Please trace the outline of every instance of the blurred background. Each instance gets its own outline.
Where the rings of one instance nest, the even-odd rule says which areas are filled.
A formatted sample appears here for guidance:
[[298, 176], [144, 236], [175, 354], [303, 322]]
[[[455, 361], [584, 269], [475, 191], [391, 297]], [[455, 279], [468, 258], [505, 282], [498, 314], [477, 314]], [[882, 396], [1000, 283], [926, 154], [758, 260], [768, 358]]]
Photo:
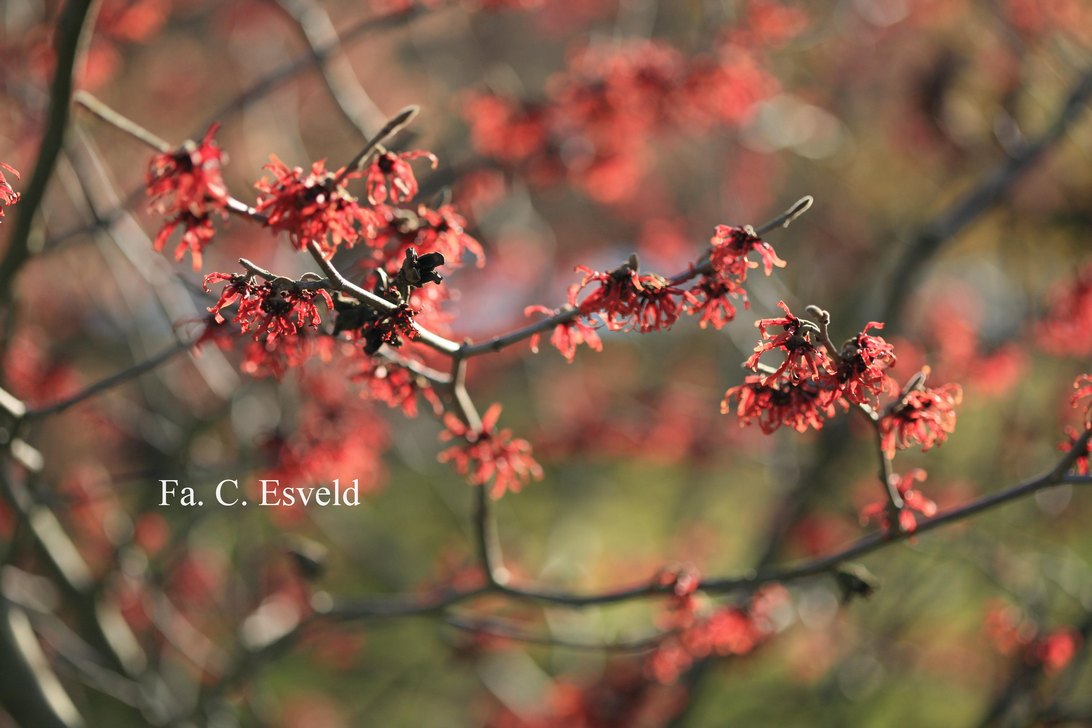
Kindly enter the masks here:
[[[815, 304], [829, 310], [836, 342], [879, 320], [897, 352], [900, 383], [928, 363], [931, 383], [958, 382], [965, 390], [957, 430], [940, 449], [899, 453], [896, 470], [927, 469], [922, 491], [944, 509], [1049, 470], [1079, 414], [1068, 406], [1073, 381], [1092, 357], [1092, 118], [1092, 6], [1080, 0], [687, 0], [269, 1], [103, 0], [76, 84], [174, 145], [219, 121], [228, 189], [247, 202], [272, 153], [291, 165], [344, 165], [391, 114], [410, 103], [423, 109], [398, 148], [432, 150], [440, 163], [415, 162], [424, 201], [453, 201], [486, 254], [446, 277], [446, 317], [428, 321], [457, 340], [485, 338], [526, 324], [525, 306], [564, 304], [576, 264], [611, 271], [636, 251], [643, 269], [672, 275], [702, 256], [716, 225], [759, 225], [807, 194], [816, 202], [793, 226], [766, 236], [788, 267], [748, 279], [750, 306], [719, 332], [684, 318], [670, 332], [603, 334], [603, 353], [580, 349], [570, 364], [545, 339], [536, 355], [525, 342], [471, 363], [467, 384], [479, 405], [504, 404], [502, 425], [530, 441], [546, 476], [494, 506], [507, 564], [518, 579], [583, 593], [646, 582], [681, 564], [716, 577], [831, 552], [868, 532], [858, 513], [877, 496], [872, 433], [845, 415], [818, 432], [761, 434], [718, 408], [758, 339], [753, 320]], [[29, 488], [60, 524], [86, 567], [89, 599], [110, 598], [147, 663], [124, 680], [99, 662], [85, 607], [50, 566], [16, 507], [0, 499], [4, 602], [23, 605], [47, 668], [90, 726], [172, 724], [307, 726], [977, 725], [1090, 724], [1092, 672], [1083, 649], [1092, 625], [1092, 499], [1065, 485], [861, 559], [879, 584], [871, 598], [846, 600], [833, 579], [793, 582], [774, 613], [770, 637], [747, 655], [698, 660], [668, 685], [648, 672], [645, 652], [578, 648], [648, 635], [664, 619], [662, 599], [579, 609], [485, 600], [455, 612], [505, 620], [553, 646], [482, 634], [433, 616], [322, 623], [283, 648], [240, 663], [248, 635], [307, 602], [420, 592], [475, 580], [471, 487], [438, 458], [440, 425], [425, 413], [415, 419], [356, 396], [347, 367], [317, 358], [279, 379], [247, 374], [240, 347], [202, 346], [78, 406], [29, 422], [20, 435], [43, 455]], [[203, 273], [237, 270], [240, 255], [287, 276], [315, 267], [280, 237], [236, 218], [218, 223], [201, 272], [151, 247], [161, 222], [142, 198], [149, 149], [77, 109], [5, 316], [0, 386], [33, 408], [47, 405], [192, 337], [212, 299], [200, 289]], [[4, 0], [0, 15], [0, 159], [31, 177], [46, 113], [58, 3]], [[158, 508], [160, 477], [209, 486], [226, 477], [252, 483], [269, 472], [303, 484], [358, 473], [367, 502], [360, 508], [238, 510]], [[351, 402], [336, 423], [321, 419], [329, 401]], [[0, 227], [0, 246], [10, 235], [15, 206]]]

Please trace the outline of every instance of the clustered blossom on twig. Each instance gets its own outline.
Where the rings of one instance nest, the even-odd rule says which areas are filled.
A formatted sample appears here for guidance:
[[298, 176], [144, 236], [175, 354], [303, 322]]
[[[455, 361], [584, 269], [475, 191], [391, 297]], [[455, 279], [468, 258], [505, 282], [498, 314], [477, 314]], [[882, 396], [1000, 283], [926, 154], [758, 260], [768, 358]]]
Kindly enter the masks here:
[[440, 454], [440, 461], [452, 463], [458, 473], [466, 477], [471, 484], [483, 487], [491, 481], [490, 496], [495, 499], [510, 491], [517, 492], [532, 479], [539, 480], [543, 475], [542, 468], [532, 456], [530, 443], [521, 438], [514, 438], [510, 429], [496, 429], [502, 407], [495, 403], [483, 415], [480, 428], [471, 428], [451, 412], [444, 416], [445, 429], [440, 438], [446, 441], [459, 441]]
[[[576, 270], [584, 274], [582, 281], [570, 287], [566, 311], [573, 311], [554, 327], [551, 342], [569, 362], [573, 361], [577, 345], [585, 344], [595, 351], [602, 351], [602, 342], [595, 330], [598, 325], [605, 325], [608, 330], [646, 333], [670, 329], [683, 314], [700, 315], [699, 324], [703, 329], [710, 324], [718, 330], [735, 318], [736, 309], [731, 299], [737, 298], [749, 306], [744, 288], [748, 270], [762, 266], [768, 276], [775, 266], [785, 265], [768, 242], [764, 241], [750, 227], [736, 228], [723, 225], [717, 227], [711, 241], [705, 268], [694, 267], [687, 274], [669, 279], [655, 273], [640, 273], [636, 255], [616, 270], [608, 272], [595, 271], [585, 266], [577, 266]], [[525, 308], [525, 315], [539, 313], [553, 317], [563, 312], [538, 305]], [[537, 333], [531, 339], [531, 347], [536, 352], [539, 337]], [[749, 259], [751, 252], [757, 252], [761, 262]], [[697, 281], [689, 289], [683, 286], [696, 277]]]
[[350, 194], [342, 182], [363, 176], [357, 169], [346, 173], [342, 168], [334, 172], [326, 170], [324, 160], [315, 161], [307, 173], [300, 167], [289, 167], [274, 155], [265, 167], [272, 175], [272, 179], [263, 177], [255, 186], [260, 194], [254, 208], [267, 217], [266, 224], [273, 229], [287, 232], [290, 240], [298, 250], [305, 250], [312, 244], [317, 244], [328, 258], [342, 244], [351, 247], [356, 243], [362, 232], [377, 227], [374, 212], [359, 204], [357, 199]]
[[713, 655], [743, 655], [751, 652], [776, 631], [775, 610], [788, 599], [784, 588], [776, 585], [757, 590], [746, 605], [709, 606], [700, 601], [696, 592], [701, 578], [692, 568], [673, 572], [663, 571], [656, 581], [660, 586], [672, 586], [672, 593], [660, 621], [666, 635], [645, 662], [648, 675], [661, 683], [670, 684], [695, 661]]
[[201, 270], [203, 251], [215, 236], [211, 216], [214, 212], [224, 217], [227, 204], [228, 194], [221, 171], [225, 159], [221, 149], [213, 139], [220, 125], [212, 124], [200, 142], [187, 141], [177, 149], [155, 155], [149, 164], [146, 176], [146, 191], [150, 201], [150, 210], [169, 217], [155, 237], [155, 249], [161, 251], [172, 234], [179, 226], [183, 226], [183, 234], [175, 253], [175, 259], [180, 261], [188, 250], [192, 259], [194, 270]]
[[[903, 532], [912, 533], [918, 528], [915, 513], [919, 513], [927, 518], [934, 516], [937, 511], [936, 503], [926, 497], [914, 486], [914, 482], [924, 482], [928, 474], [923, 469], [915, 468], [902, 475], [892, 473], [890, 477], [891, 485], [902, 498], [904, 506], [898, 513], [898, 525]], [[862, 523], [880, 521], [885, 530], [892, 530], [892, 525], [889, 520], [891, 510], [887, 501], [878, 501], [867, 505], [859, 512]]]

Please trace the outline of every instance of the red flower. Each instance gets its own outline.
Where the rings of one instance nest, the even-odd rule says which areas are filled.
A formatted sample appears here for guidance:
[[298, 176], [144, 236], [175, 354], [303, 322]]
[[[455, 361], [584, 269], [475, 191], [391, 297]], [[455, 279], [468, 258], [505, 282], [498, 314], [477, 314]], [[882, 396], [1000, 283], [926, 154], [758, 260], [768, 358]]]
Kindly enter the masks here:
[[[757, 592], [746, 606], [722, 606], [705, 615], [697, 614], [692, 602], [685, 602], [688, 608], [681, 617], [672, 617], [673, 627], [679, 631], [661, 641], [646, 663], [646, 670], [653, 679], [669, 685], [696, 660], [712, 655], [744, 655], [751, 652], [772, 634], [776, 628], [770, 612], [783, 601], [785, 593], [781, 587], [775, 586]], [[678, 611], [679, 602], [673, 601], [669, 606], [669, 615]], [[685, 594], [681, 599], [688, 599], [690, 594]]]
[[750, 226], [739, 228], [719, 224], [711, 241], [710, 260], [714, 271], [722, 278], [732, 278], [741, 283], [746, 279], [747, 268], [757, 268], [759, 263], [748, 260], [747, 255], [753, 251], [758, 251], [766, 276], [771, 275], [773, 267], [786, 267], [786, 262], [778, 257], [771, 245], [757, 236]]
[[922, 452], [944, 442], [954, 430], [956, 422], [955, 407], [961, 403], [962, 391], [958, 384], [948, 384], [938, 388], [922, 388], [909, 392], [900, 402], [896, 403], [880, 421], [883, 449], [888, 456], [893, 456], [896, 449], [905, 449], [916, 443], [922, 445]]
[[377, 314], [375, 319], [362, 329], [362, 335], [365, 341], [365, 353], [374, 354], [384, 343], [393, 347], [399, 347], [403, 345], [403, 337], [410, 339], [417, 339], [418, 333], [414, 323], [414, 317], [417, 311], [402, 303], [387, 313]]
[[699, 282], [691, 289], [684, 305], [686, 312], [691, 315], [702, 313], [698, 325], [703, 329], [711, 324], [715, 330], [719, 330], [735, 318], [736, 308], [730, 300], [731, 296], [741, 297], [747, 306], [746, 292], [737, 284], [711, 275], [703, 275]]
[[495, 499], [500, 498], [507, 491], [518, 492], [530, 479], [540, 480], [543, 475], [542, 467], [532, 458], [530, 445], [525, 439], [513, 438], [509, 429], [497, 430], [496, 424], [501, 412], [501, 406], [495, 403], [485, 412], [480, 429], [473, 430], [449, 412], [443, 420], [447, 429], [441, 435], [441, 439], [447, 441], [461, 438], [464, 442], [453, 446], [439, 454], [440, 462], [452, 462], [457, 472], [467, 478], [470, 484], [484, 487], [489, 481], [493, 481], [490, 496]]
[[400, 408], [408, 417], [415, 417], [417, 413], [417, 394], [420, 393], [432, 406], [438, 414], [441, 410], [441, 404], [435, 392], [409, 370], [401, 366], [381, 362], [371, 357], [364, 359], [362, 368], [352, 375], [353, 380], [364, 385], [361, 396], [367, 399], [383, 402], [393, 408]]
[[175, 261], [181, 261], [188, 250], [191, 254], [194, 270], [200, 270], [203, 262], [203, 250], [213, 239], [215, 232], [210, 218], [206, 216], [197, 217], [188, 212], [182, 212], [165, 223], [155, 238], [154, 247], [155, 251], [162, 251], [169, 237], [179, 225], [184, 225], [184, 231], [179, 243], [175, 250]]
[[[324, 159], [313, 163], [310, 173], [305, 173], [300, 167], [290, 168], [274, 155], [265, 167], [274, 175], [272, 181], [264, 177], [254, 186], [262, 193], [256, 203], [256, 210], [267, 215], [267, 225], [273, 229], [286, 231], [296, 249], [304, 250], [314, 241], [328, 258], [343, 243], [350, 247], [356, 243], [362, 231], [374, 230], [378, 222], [373, 212], [360, 206], [341, 183], [334, 184], [341, 172], [326, 172]], [[342, 181], [361, 176], [361, 171], [348, 173]]]
[[721, 405], [721, 412], [726, 414], [733, 409], [731, 401], [734, 396], [739, 403], [735, 408], [742, 428], [757, 420], [763, 433], [771, 434], [783, 425], [791, 427], [799, 432], [803, 432], [812, 427], [817, 430], [822, 428], [824, 417], [834, 416], [834, 408], [826, 399], [823, 392], [814, 381], [805, 381], [795, 384], [785, 381], [766, 382], [770, 379], [759, 375], [748, 375], [743, 384], [727, 390]]
[[[677, 321], [683, 309], [678, 298], [687, 298], [687, 293], [671, 284], [658, 274], [639, 274], [634, 265], [628, 264], [610, 273], [595, 272], [584, 266], [578, 266], [575, 270], [585, 273], [584, 281], [570, 289], [570, 304], [577, 308], [583, 316], [601, 314], [609, 330], [638, 330], [642, 333], [669, 328]], [[577, 305], [576, 300], [578, 293], [593, 283], [598, 283], [599, 287], [592, 291]]]
[[[578, 316], [568, 321], [560, 323], [555, 326], [551, 338], [551, 343], [565, 358], [570, 364], [574, 361], [577, 345], [584, 344], [596, 352], [602, 351], [602, 342], [594, 327]], [[525, 308], [524, 314], [540, 313], [550, 316], [556, 315], [556, 311], [540, 305], [533, 305]], [[530, 338], [530, 345], [533, 352], [537, 353], [540, 334], [536, 333]]]
[[858, 335], [844, 344], [840, 353], [840, 361], [831, 378], [838, 389], [852, 404], [868, 404], [875, 406], [879, 394], [895, 394], [898, 386], [884, 371], [896, 365], [896, 359], [893, 347], [881, 337], [872, 336], [867, 333], [870, 329], [882, 329], [884, 324], [870, 321]]
[[[4, 216], [4, 207], [13, 205], [18, 203], [22, 195], [15, 191], [7, 181], [2, 171], [0, 171], [0, 221]], [[15, 176], [16, 179], [20, 179], [20, 173], [14, 168], [5, 163], [0, 162], [0, 169], [6, 170]]]
[[395, 273], [402, 265], [406, 250], [413, 248], [421, 256], [433, 253], [442, 254], [446, 266], [459, 267], [467, 253], [475, 256], [478, 268], [484, 265], [484, 252], [479, 242], [465, 231], [466, 221], [451, 205], [445, 205], [433, 210], [421, 204], [415, 211], [381, 205], [374, 210], [375, 227], [364, 232], [367, 245], [373, 249], [373, 257], [390, 273]]
[[204, 285], [206, 292], [214, 282], [228, 281], [217, 303], [208, 309], [220, 321], [224, 320], [220, 311], [231, 303], [238, 301], [238, 310], [233, 320], [240, 323], [243, 332], [254, 329], [254, 340], [263, 340], [268, 344], [283, 336], [292, 336], [306, 328], [317, 328], [322, 321], [315, 302], [316, 297], [323, 300], [328, 310], [333, 309], [333, 302], [328, 292], [321, 288], [306, 288], [293, 281], [278, 278], [271, 282], [252, 283], [247, 276], [222, 273], [212, 273], [205, 277]]
[[194, 270], [200, 270], [202, 263], [202, 251], [211, 241], [214, 234], [210, 214], [214, 212], [224, 215], [229, 195], [221, 173], [224, 157], [222, 151], [213, 138], [220, 125], [212, 124], [199, 144], [189, 140], [175, 151], [155, 155], [150, 162], [146, 175], [147, 194], [150, 200], [150, 210], [170, 216], [155, 238], [155, 250], [161, 251], [169, 237], [178, 226], [185, 225], [182, 239], [175, 251], [175, 259], [181, 261], [187, 250], [191, 252]]
[[[785, 359], [779, 367], [765, 378], [766, 385], [775, 381], [784, 373], [787, 373], [787, 379], [793, 383], [818, 378], [821, 372], [829, 372], [830, 362], [824, 350], [811, 340], [816, 335], [815, 326], [793, 315], [784, 301], [779, 301], [778, 305], [785, 313], [785, 317], [762, 319], [756, 322], [762, 339], [746, 362], [746, 366], [757, 370], [759, 360], [764, 352], [779, 349], [785, 353]], [[770, 335], [767, 330], [773, 326], [779, 326], [784, 329], [780, 334]]]
[[212, 124], [199, 144], [189, 140], [174, 151], [155, 155], [150, 162], [146, 175], [147, 193], [150, 199], [150, 208], [160, 213], [176, 215], [186, 211], [196, 217], [203, 217], [211, 211], [225, 209], [228, 195], [221, 173], [224, 157], [222, 151], [213, 138], [219, 128], [219, 124]]
[[438, 158], [430, 152], [420, 151], [397, 153], [387, 151], [378, 155], [368, 168], [365, 181], [367, 188], [369, 201], [373, 204], [385, 203], [389, 197], [392, 203], [406, 202], [416, 197], [419, 187], [409, 161], [417, 158], [424, 157], [430, 160], [433, 170], [438, 165]]
[[[927, 476], [926, 472], [918, 467], [903, 475], [891, 474], [891, 482], [904, 501], [904, 508], [899, 511], [898, 517], [900, 529], [906, 533], [913, 533], [917, 526], [915, 512], [929, 518], [937, 513], [937, 505], [913, 487], [915, 482], [924, 482]], [[884, 530], [890, 529], [891, 525], [888, 520], [889, 502], [884, 500], [868, 504], [860, 511], [860, 520], [865, 523], [878, 519], [882, 521]]]

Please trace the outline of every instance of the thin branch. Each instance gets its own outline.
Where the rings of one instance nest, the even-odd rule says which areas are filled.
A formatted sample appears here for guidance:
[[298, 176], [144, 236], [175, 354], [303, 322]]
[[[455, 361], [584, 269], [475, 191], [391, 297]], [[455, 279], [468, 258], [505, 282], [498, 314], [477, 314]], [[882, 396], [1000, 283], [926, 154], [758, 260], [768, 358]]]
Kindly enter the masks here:
[[112, 388], [153, 370], [181, 353], [186, 352], [196, 343], [196, 339], [178, 341], [170, 347], [151, 357], [103, 379], [68, 397], [57, 402], [28, 410], [24, 417], [28, 420], [37, 419], [62, 412]]
[[551, 635], [541, 635], [530, 633], [520, 626], [513, 623], [487, 619], [475, 619], [449, 614], [444, 617], [445, 623], [457, 629], [473, 633], [481, 633], [504, 638], [523, 643], [582, 651], [593, 651], [646, 652], [652, 650], [673, 632], [659, 632], [641, 638], [611, 642], [585, 642], [562, 638]]
[[81, 90], [74, 95], [74, 103], [81, 106], [101, 120], [128, 134], [144, 144], [161, 153], [169, 153], [173, 148], [169, 143], [134, 121], [116, 111], [87, 91]]
[[[309, 252], [329, 279], [334, 289], [350, 295], [377, 310], [387, 312], [394, 310], [396, 305], [348, 281], [324, 255], [317, 243], [313, 242], [308, 246]], [[459, 351], [459, 345], [424, 328], [414, 323], [421, 342], [448, 355], [452, 355]]]
[[[341, 45], [337, 30], [326, 11], [314, 0], [272, 0], [290, 18], [309, 48], [314, 64], [320, 73], [328, 91], [345, 120], [366, 140], [384, 123], [385, 118], [380, 109], [361, 85]], [[323, 52], [328, 48], [332, 48], [334, 52]]]
[[7, 304], [14, 295], [12, 283], [19, 270], [31, 255], [30, 239], [35, 217], [44, 199], [47, 187], [62, 149], [70, 111], [74, 69], [85, 29], [85, 24], [92, 6], [92, 0], [67, 0], [58, 19], [54, 47], [56, 56], [54, 76], [51, 84], [49, 109], [35, 167], [20, 204], [16, 208], [17, 212], [6, 254], [0, 264], [0, 302]]
[[308, 52], [281, 66], [260, 79], [215, 112], [199, 128], [203, 129], [216, 122], [237, 114], [293, 78], [318, 64], [324, 63], [330, 56], [343, 50], [372, 32], [400, 26], [428, 12], [418, 4], [407, 9], [365, 19], [342, 32], [339, 40], [311, 48]]
[[336, 188], [349, 175], [363, 168], [372, 154], [382, 149], [382, 144], [402, 131], [419, 114], [420, 108], [414, 104], [404, 108], [388, 121], [365, 146], [341, 171], [334, 180], [332, 186]]

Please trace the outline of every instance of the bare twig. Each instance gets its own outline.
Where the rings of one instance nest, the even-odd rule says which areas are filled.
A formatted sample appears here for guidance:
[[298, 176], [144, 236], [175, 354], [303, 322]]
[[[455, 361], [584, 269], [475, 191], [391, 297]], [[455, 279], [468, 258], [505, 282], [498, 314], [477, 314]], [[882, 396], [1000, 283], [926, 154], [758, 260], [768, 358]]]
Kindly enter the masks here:
[[154, 356], [107, 377], [60, 401], [28, 410], [25, 415], [26, 420], [38, 419], [62, 412], [112, 388], [153, 370], [181, 353], [188, 351], [195, 343], [196, 339], [179, 341]]
[[82, 107], [103, 121], [115, 127], [162, 154], [171, 151], [173, 147], [167, 142], [139, 124], [111, 108], [89, 92], [83, 90], [76, 92], [73, 102]]

